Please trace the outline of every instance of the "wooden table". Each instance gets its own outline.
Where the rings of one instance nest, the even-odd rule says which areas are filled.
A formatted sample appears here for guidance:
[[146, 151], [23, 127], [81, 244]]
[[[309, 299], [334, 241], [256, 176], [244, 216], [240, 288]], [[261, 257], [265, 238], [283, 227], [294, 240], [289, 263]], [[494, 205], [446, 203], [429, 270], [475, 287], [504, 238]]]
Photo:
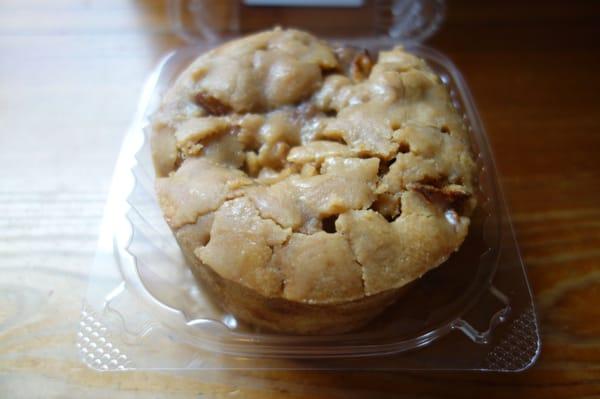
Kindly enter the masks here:
[[600, 4], [592, 2], [554, 2], [525, 6], [512, 2], [450, 2], [446, 24], [429, 43], [449, 55], [466, 75], [491, 138], [536, 299], [543, 333], [543, 352], [536, 366], [522, 374], [443, 373], [289, 372], [242, 373], [226, 384], [214, 384], [198, 374], [143, 372], [99, 374], [80, 364], [74, 343], [81, 302], [113, 165], [124, 131], [129, 124], [144, 77], [165, 51], [183, 43], [170, 32], [163, 1], [73, 0], [2, 0], [0, 10], [0, 398], [66, 397], [129, 398], [217, 396], [246, 398], [383, 397], [600, 397]]

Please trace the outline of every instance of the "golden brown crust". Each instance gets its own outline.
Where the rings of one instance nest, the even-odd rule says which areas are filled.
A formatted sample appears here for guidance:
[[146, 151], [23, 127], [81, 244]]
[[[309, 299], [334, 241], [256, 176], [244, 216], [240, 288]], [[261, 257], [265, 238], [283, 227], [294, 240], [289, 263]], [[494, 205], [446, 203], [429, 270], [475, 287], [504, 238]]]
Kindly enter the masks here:
[[297, 334], [335, 334], [354, 330], [363, 326], [404, 294], [409, 286], [383, 292], [378, 294], [347, 302], [331, 304], [311, 304], [280, 298], [270, 298], [231, 280], [223, 278], [211, 268], [200, 262], [198, 258], [189, 252], [184, 251], [193, 273], [200, 284], [211, 294], [218, 299], [221, 305], [239, 319], [250, 324], [273, 331]]
[[[197, 58], [165, 95], [161, 107], [153, 119], [153, 155], [158, 176], [157, 189], [160, 204], [186, 255], [200, 269], [208, 270], [219, 278], [221, 288], [230, 283], [267, 301], [279, 301], [286, 306], [341, 306], [397, 290], [447, 259], [460, 245], [467, 233], [473, 201], [475, 164], [470, 153], [468, 135], [441, 81], [422, 60], [398, 48], [378, 54], [377, 62], [365, 52], [349, 49], [336, 50], [304, 32], [275, 29], [230, 42]], [[269, 328], [295, 331], [271, 320]], [[241, 317], [261, 325], [245, 309]], [[226, 307], [239, 308], [231, 298]], [[314, 331], [324, 328], [316, 320]], [[309, 325], [302, 325], [301, 331], [310, 331]]]

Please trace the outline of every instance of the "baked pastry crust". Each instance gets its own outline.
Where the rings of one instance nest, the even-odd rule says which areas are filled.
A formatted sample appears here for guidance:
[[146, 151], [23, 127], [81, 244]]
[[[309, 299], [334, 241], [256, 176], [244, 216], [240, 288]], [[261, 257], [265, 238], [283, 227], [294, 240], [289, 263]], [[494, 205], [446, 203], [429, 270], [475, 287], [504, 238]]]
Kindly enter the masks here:
[[152, 120], [152, 150], [157, 175], [156, 188], [162, 210], [196, 276], [216, 295], [225, 308], [241, 319], [267, 329], [298, 333], [325, 333], [346, 331], [364, 324], [400, 296], [400, 289], [446, 260], [459, 247], [467, 234], [470, 213], [475, 205], [474, 184], [476, 170], [466, 129], [439, 77], [423, 61], [399, 48], [381, 52], [376, 63], [366, 52], [349, 48], [337, 49], [302, 31], [274, 29], [227, 43], [198, 57], [181, 75], [165, 95], [160, 108]]

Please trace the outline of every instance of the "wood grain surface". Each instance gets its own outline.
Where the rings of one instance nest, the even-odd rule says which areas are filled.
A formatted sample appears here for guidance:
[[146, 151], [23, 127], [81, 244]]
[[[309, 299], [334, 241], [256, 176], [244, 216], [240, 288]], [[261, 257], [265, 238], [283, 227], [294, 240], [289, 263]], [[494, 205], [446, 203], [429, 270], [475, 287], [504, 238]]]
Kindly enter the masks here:
[[451, 57], [467, 79], [490, 135], [541, 319], [543, 350], [535, 367], [520, 374], [349, 372], [296, 372], [284, 371], [232, 373], [229, 378], [211, 381], [211, 374], [163, 372], [96, 373], [81, 364], [74, 344], [76, 327], [112, 169], [123, 134], [130, 122], [145, 75], [168, 49], [184, 44], [169, 29], [164, 1], [70, 0], [1, 0], [0, 9], [0, 398], [182, 398], [207, 397], [266, 398], [383, 398], [412, 397], [567, 398], [600, 397], [600, 2], [547, 2], [525, 5], [520, 2], [449, 2], [446, 23], [429, 43]]

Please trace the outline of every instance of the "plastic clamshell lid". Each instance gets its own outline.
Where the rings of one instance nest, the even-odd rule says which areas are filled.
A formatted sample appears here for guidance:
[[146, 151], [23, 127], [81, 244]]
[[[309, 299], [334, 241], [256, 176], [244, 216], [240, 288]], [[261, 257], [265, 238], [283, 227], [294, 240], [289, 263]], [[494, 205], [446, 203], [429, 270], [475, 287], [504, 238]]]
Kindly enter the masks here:
[[445, 8], [443, 0], [326, 0], [317, 2], [312, 0], [234, 0], [230, 1], [212, 0], [168, 0], [169, 16], [173, 31], [189, 43], [211, 43], [249, 32], [267, 29], [280, 25], [306, 30], [323, 37], [335, 38], [344, 37], [376, 37], [387, 36], [405, 42], [421, 42], [436, 32], [443, 20]]
[[[169, 0], [170, 17], [177, 32], [194, 46], [179, 49], [166, 56], [148, 80], [131, 127], [123, 142], [103, 220], [102, 229], [77, 335], [77, 345], [82, 362], [99, 371], [166, 369], [176, 370], [295, 369], [358, 370], [453, 370], [520, 371], [532, 366], [540, 353], [540, 336], [531, 293], [498, 180], [487, 137], [468, 89], [459, 72], [446, 57], [436, 51], [414, 43], [432, 35], [443, 18], [443, 2], [432, 0], [366, 0], [344, 7], [255, 7], [248, 4], [258, 2], [283, 3], [285, 0]], [[363, 330], [343, 335], [319, 336], [285, 336], [249, 329], [211, 301], [195, 283], [157, 205], [153, 187], [153, 170], [148, 142], [144, 130], [164, 91], [180, 72], [200, 53], [229, 37], [272, 27], [277, 23], [305, 29], [324, 37], [339, 38], [342, 43], [367, 48], [375, 53], [402, 41], [408, 50], [426, 60], [448, 88], [455, 106], [463, 115], [478, 157], [482, 198], [479, 218], [475, 218], [468, 240], [446, 265], [426, 275], [409, 297]], [[338, 16], [329, 22], [325, 14]], [[249, 17], [249, 13], [259, 13], [260, 17]]]

